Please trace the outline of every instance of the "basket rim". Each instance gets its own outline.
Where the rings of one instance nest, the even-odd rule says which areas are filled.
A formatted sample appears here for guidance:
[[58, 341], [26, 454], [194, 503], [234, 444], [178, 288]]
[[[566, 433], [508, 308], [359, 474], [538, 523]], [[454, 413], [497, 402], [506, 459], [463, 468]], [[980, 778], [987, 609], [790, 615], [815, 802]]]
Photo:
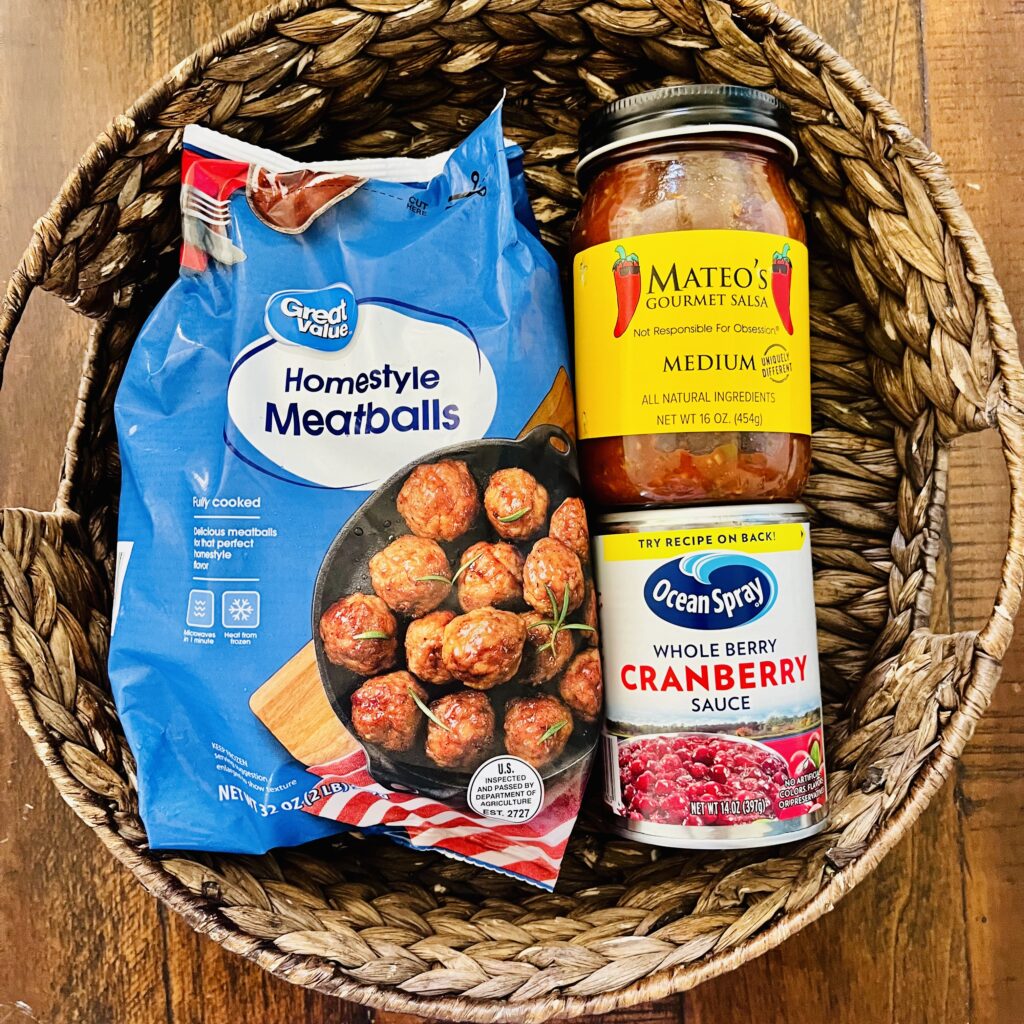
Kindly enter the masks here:
[[[935, 208], [961, 247], [975, 289], [981, 293], [992, 334], [1000, 379], [1001, 407], [991, 411], [990, 423], [1000, 433], [1011, 486], [1010, 530], [998, 596], [990, 620], [982, 630], [937, 636], [917, 630], [891, 661], [899, 663], [915, 643], [967, 643], [972, 647], [970, 670], [961, 705], [942, 728], [940, 738], [899, 807], [855, 860], [835, 873], [807, 903], [725, 953], [683, 967], [666, 969], [614, 991], [593, 996], [538, 997], [513, 1004], [498, 999], [468, 1000], [463, 997], [424, 997], [341, 978], [335, 964], [312, 955], [280, 953], [270, 940], [254, 938], [184, 886], [158, 860], [134, 846], [112, 827], [107, 813], [94, 794], [73, 777], [15, 677], [5, 674], [4, 682], [37, 755], [66, 802], [149, 892], [183, 916], [192, 928], [284, 980], [376, 1008], [480, 1022], [543, 1021], [557, 1014], [580, 1015], [601, 1013], [676, 994], [729, 971], [771, 949], [825, 913], [871, 872], [917, 819], [949, 775], [987, 704], [998, 679], [1020, 601], [1020, 582], [1006, 579], [1024, 558], [1024, 472], [1017, 452], [1024, 448], [1024, 378], [1012, 320], [986, 250], [939, 157], [917, 138], [895, 108], [848, 62], [814, 32], [769, 0], [726, 0], [735, 13], [758, 27], [772, 31], [795, 52], [827, 69], [861, 107], [874, 113], [924, 184]], [[277, 22], [332, 5], [333, 0], [282, 0], [238, 22], [186, 57], [112, 120], [85, 151], [42, 218], [9, 282], [0, 312], [0, 385], [6, 353], [30, 292], [45, 277], [49, 254], [76, 213], [75, 201], [139, 135], [139, 128], [169, 95], [220, 56], [265, 38]], [[62, 486], [53, 512], [36, 513], [66, 526], [77, 522]], [[332, 976], [324, 979], [325, 963]]]

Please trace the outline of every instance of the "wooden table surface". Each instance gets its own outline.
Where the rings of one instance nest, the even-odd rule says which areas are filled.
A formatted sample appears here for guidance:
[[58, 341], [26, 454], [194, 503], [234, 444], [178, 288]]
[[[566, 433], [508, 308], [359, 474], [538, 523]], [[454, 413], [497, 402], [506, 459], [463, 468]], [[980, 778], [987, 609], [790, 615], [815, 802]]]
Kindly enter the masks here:
[[[602, 1022], [717, 1024], [772, 1022], [982, 1024], [1024, 1021], [1024, 973], [1020, 966], [1024, 834], [1021, 771], [1024, 761], [1024, 644], [1018, 639], [1006, 662], [1003, 681], [960, 766], [914, 829], [873, 875], [830, 914], [767, 956], [673, 1000], [605, 1017]], [[14, 719], [10, 703], [0, 700], [0, 1024], [24, 1019], [59, 1024], [191, 1024], [408, 1023], [413, 1019], [370, 1011], [291, 987], [201, 938], [143, 892], [60, 800]], [[988, 248], [1018, 324], [1024, 324], [1024, 267], [1015, 248], [1024, 236], [1024, 127], [1024, 2], [1020, 0], [788, 0], [788, 8], [857, 65], [943, 158]], [[7, 0], [0, 4], [0, 274], [14, 265], [38, 216], [93, 136], [149, 84], [198, 45], [256, 7], [254, 0]], [[0, 405], [0, 505], [50, 507], [83, 348], [84, 327], [52, 297], [35, 298], [14, 345]], [[983, 623], [991, 607], [1005, 541], [1008, 489], [993, 437], [978, 436], [956, 443], [951, 476], [952, 628], [971, 629]]]

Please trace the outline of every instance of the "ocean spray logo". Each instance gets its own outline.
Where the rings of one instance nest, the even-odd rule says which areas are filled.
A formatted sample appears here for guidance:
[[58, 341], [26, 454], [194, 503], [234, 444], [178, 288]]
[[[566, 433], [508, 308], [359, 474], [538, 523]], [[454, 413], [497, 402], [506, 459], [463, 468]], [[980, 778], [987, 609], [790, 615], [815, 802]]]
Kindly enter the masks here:
[[354, 335], [358, 314], [357, 302], [353, 293], [346, 285], [338, 283], [321, 289], [279, 291], [270, 297], [266, 305], [265, 324], [269, 333], [279, 341], [327, 352], [336, 352], [346, 347]]
[[770, 569], [758, 560], [737, 552], [715, 551], [692, 554], [663, 564], [650, 575], [644, 589], [645, 601], [654, 614], [665, 621], [686, 628], [705, 630], [729, 628], [750, 623], [765, 615], [775, 602], [778, 588], [777, 581]]

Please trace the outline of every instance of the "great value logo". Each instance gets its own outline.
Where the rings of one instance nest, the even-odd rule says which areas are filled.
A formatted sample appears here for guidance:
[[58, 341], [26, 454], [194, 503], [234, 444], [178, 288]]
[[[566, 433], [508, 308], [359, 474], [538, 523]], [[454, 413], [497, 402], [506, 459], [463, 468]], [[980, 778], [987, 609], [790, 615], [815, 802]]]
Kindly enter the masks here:
[[328, 352], [337, 352], [347, 346], [355, 332], [358, 315], [357, 303], [353, 292], [344, 284], [338, 283], [321, 289], [279, 291], [271, 296], [266, 305], [265, 324], [268, 331], [278, 341]]
[[650, 575], [644, 589], [645, 601], [653, 613], [665, 621], [686, 628], [701, 630], [727, 629], [753, 622], [767, 613], [776, 600], [778, 585], [774, 574], [763, 562], [738, 552], [714, 551], [693, 554], [663, 564]]

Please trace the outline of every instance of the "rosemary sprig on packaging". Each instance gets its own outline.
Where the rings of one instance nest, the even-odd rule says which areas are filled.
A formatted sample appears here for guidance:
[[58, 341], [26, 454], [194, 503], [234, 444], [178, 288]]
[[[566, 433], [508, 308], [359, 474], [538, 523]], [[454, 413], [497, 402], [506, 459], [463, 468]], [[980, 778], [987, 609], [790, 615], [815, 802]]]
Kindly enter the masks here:
[[450, 727], [440, 720], [420, 698], [412, 686], [408, 686], [407, 688], [410, 695], [418, 707], [425, 715], [429, 719], [435, 724], [449, 733], [453, 731]]
[[568, 724], [568, 720], [562, 720], [562, 721], [555, 723], [547, 729], [540, 739], [540, 742], [544, 742], [556, 734]]
[[584, 623], [568, 623], [564, 620], [568, 617], [570, 597], [570, 591], [567, 584], [563, 591], [563, 598], [560, 608], [551, 586], [545, 586], [552, 608], [552, 618], [548, 620], [542, 620], [535, 625], [546, 626], [550, 629], [550, 639], [538, 649], [538, 655], [549, 649], [553, 651], [558, 634], [564, 630], [573, 630], [595, 632], [594, 627]]
[[468, 561], [462, 564], [451, 578], [436, 574], [431, 574], [414, 578], [414, 582], [441, 582], [450, 586], [454, 586], [460, 575], [482, 556], [483, 552], [480, 552]]
[[497, 517], [498, 521], [504, 524], [514, 523], [525, 516], [532, 510], [530, 505], [505, 516]]

